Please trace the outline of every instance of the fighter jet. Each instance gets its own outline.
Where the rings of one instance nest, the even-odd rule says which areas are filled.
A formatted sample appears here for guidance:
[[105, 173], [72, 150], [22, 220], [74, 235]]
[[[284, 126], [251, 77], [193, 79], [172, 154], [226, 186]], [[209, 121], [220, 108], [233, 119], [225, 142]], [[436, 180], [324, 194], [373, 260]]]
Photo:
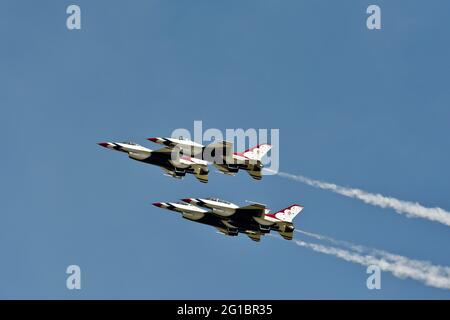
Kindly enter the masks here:
[[240, 233], [246, 234], [253, 241], [260, 241], [261, 237], [269, 233], [273, 230], [277, 232], [286, 240], [292, 240], [295, 228], [293, 224], [293, 219], [303, 210], [303, 206], [295, 204], [271, 214], [264, 204], [254, 203], [241, 207], [230, 202], [215, 198], [208, 198], [204, 199], [196, 198], [186, 198], [179, 202], [157, 202], [152, 204], [158, 207], [181, 213], [182, 217], [188, 220], [215, 227], [220, 232], [228, 236], [236, 236]]
[[132, 142], [102, 142], [97, 144], [108, 149], [119, 151], [127, 154], [131, 159], [161, 167], [167, 175], [181, 180], [187, 173], [192, 174], [202, 183], [207, 183], [209, 170], [208, 167], [208, 162], [181, 154], [179, 148], [166, 147], [156, 150], [152, 150]]
[[233, 144], [226, 141], [220, 141], [204, 146], [198, 143], [193, 142], [189, 140], [157, 137], [155, 138], [149, 138], [150, 141], [167, 146], [169, 148], [177, 147], [181, 149], [183, 154], [193, 157], [201, 159], [213, 164], [221, 173], [234, 176], [241, 169], [247, 171], [251, 177], [257, 180], [261, 180], [263, 164], [261, 160], [269, 151], [273, 147], [269, 144], [260, 144], [243, 152], [233, 152]]

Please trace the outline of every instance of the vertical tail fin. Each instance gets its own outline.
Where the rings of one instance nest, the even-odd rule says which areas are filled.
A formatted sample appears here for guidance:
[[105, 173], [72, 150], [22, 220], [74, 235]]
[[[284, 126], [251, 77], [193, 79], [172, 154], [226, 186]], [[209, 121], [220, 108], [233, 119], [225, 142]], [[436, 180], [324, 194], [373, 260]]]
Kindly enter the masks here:
[[248, 158], [248, 159], [261, 161], [261, 160], [267, 153], [272, 147], [270, 144], [260, 144], [256, 146], [245, 151], [240, 155], [242, 155]]
[[305, 208], [303, 206], [296, 204], [295, 204], [276, 212], [272, 214], [267, 214], [267, 216], [273, 217], [284, 222], [292, 223], [293, 219]]

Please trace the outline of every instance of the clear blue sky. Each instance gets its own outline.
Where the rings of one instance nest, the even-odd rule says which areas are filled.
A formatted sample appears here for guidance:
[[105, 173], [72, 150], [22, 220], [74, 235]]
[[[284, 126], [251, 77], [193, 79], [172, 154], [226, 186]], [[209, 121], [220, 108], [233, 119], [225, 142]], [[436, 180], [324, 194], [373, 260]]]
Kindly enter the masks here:
[[[126, 156], [101, 149], [95, 142], [132, 140], [153, 148], [144, 138], [169, 135], [175, 128], [192, 128], [194, 120], [202, 120], [206, 128], [280, 128], [281, 170], [436, 206], [450, 209], [450, 89], [450, 2], [443, 0], [423, 1], [268, 1], [264, 0], [200, 1], [31, 1], [3, 0], [0, 5], [0, 132], [2, 137], [0, 227], [0, 298], [293, 298], [407, 298], [450, 298], [450, 291], [427, 287], [413, 280], [401, 280], [383, 272], [381, 291], [366, 289], [366, 268], [304, 249], [286, 241], [266, 237], [259, 245], [242, 236], [233, 239], [217, 234], [214, 229], [183, 220], [178, 215], [153, 207], [150, 203], [190, 197], [216, 196], [241, 204], [247, 199], [263, 202], [275, 210], [297, 202], [307, 207], [296, 220], [296, 227], [442, 265], [450, 265], [450, 236], [448, 227], [420, 219], [413, 219], [278, 177], [266, 177], [262, 182], [252, 181], [245, 172], [233, 178], [212, 172], [207, 186], [190, 177], [180, 182], [163, 176], [158, 168], [127, 160]], [[368, 31], [365, 22], [367, 5], [375, 3], [382, 7], [382, 31]], [[70, 291], [65, 288], [66, 266], [76, 264], [82, 268], [82, 291]], [[82, 8], [82, 31], [66, 30], [66, 7], [73, 2]]]

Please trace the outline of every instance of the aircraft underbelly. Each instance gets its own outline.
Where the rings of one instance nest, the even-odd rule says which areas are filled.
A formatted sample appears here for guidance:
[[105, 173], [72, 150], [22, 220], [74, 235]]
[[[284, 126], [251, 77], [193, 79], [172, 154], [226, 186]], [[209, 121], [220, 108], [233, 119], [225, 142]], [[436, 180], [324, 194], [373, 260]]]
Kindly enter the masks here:
[[238, 229], [239, 232], [251, 231], [260, 232], [259, 225], [248, 220], [236, 220], [230, 219], [224, 221], [228, 222], [225, 224], [222, 222], [223, 218], [218, 217], [211, 215], [206, 214], [203, 218], [195, 220], [195, 222], [211, 226], [218, 228], [222, 228], [227, 227], [226, 224], [232, 225], [233, 226]]
[[169, 162], [169, 158], [167, 156], [159, 155], [152, 154], [151, 156], [145, 159], [141, 160], [140, 161], [145, 163], [161, 167], [166, 169], [170, 171], [172, 171], [174, 170], [174, 166]]

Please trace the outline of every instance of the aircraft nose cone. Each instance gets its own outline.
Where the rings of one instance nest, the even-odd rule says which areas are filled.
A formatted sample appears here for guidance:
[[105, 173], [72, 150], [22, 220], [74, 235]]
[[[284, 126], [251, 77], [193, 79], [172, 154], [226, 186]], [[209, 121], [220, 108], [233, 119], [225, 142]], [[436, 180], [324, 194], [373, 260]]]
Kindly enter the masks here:
[[153, 205], [158, 207], [162, 207], [162, 204], [160, 202], [156, 202], [154, 203], [153, 204]]
[[148, 140], [156, 143], [158, 140], [157, 138], [148, 138]]
[[185, 198], [181, 200], [184, 202], [189, 203], [193, 202], [192, 201], [192, 199], [190, 198]]
[[104, 142], [99, 142], [101, 143], [96, 143], [99, 145], [103, 147], [108, 148], [108, 143]]

